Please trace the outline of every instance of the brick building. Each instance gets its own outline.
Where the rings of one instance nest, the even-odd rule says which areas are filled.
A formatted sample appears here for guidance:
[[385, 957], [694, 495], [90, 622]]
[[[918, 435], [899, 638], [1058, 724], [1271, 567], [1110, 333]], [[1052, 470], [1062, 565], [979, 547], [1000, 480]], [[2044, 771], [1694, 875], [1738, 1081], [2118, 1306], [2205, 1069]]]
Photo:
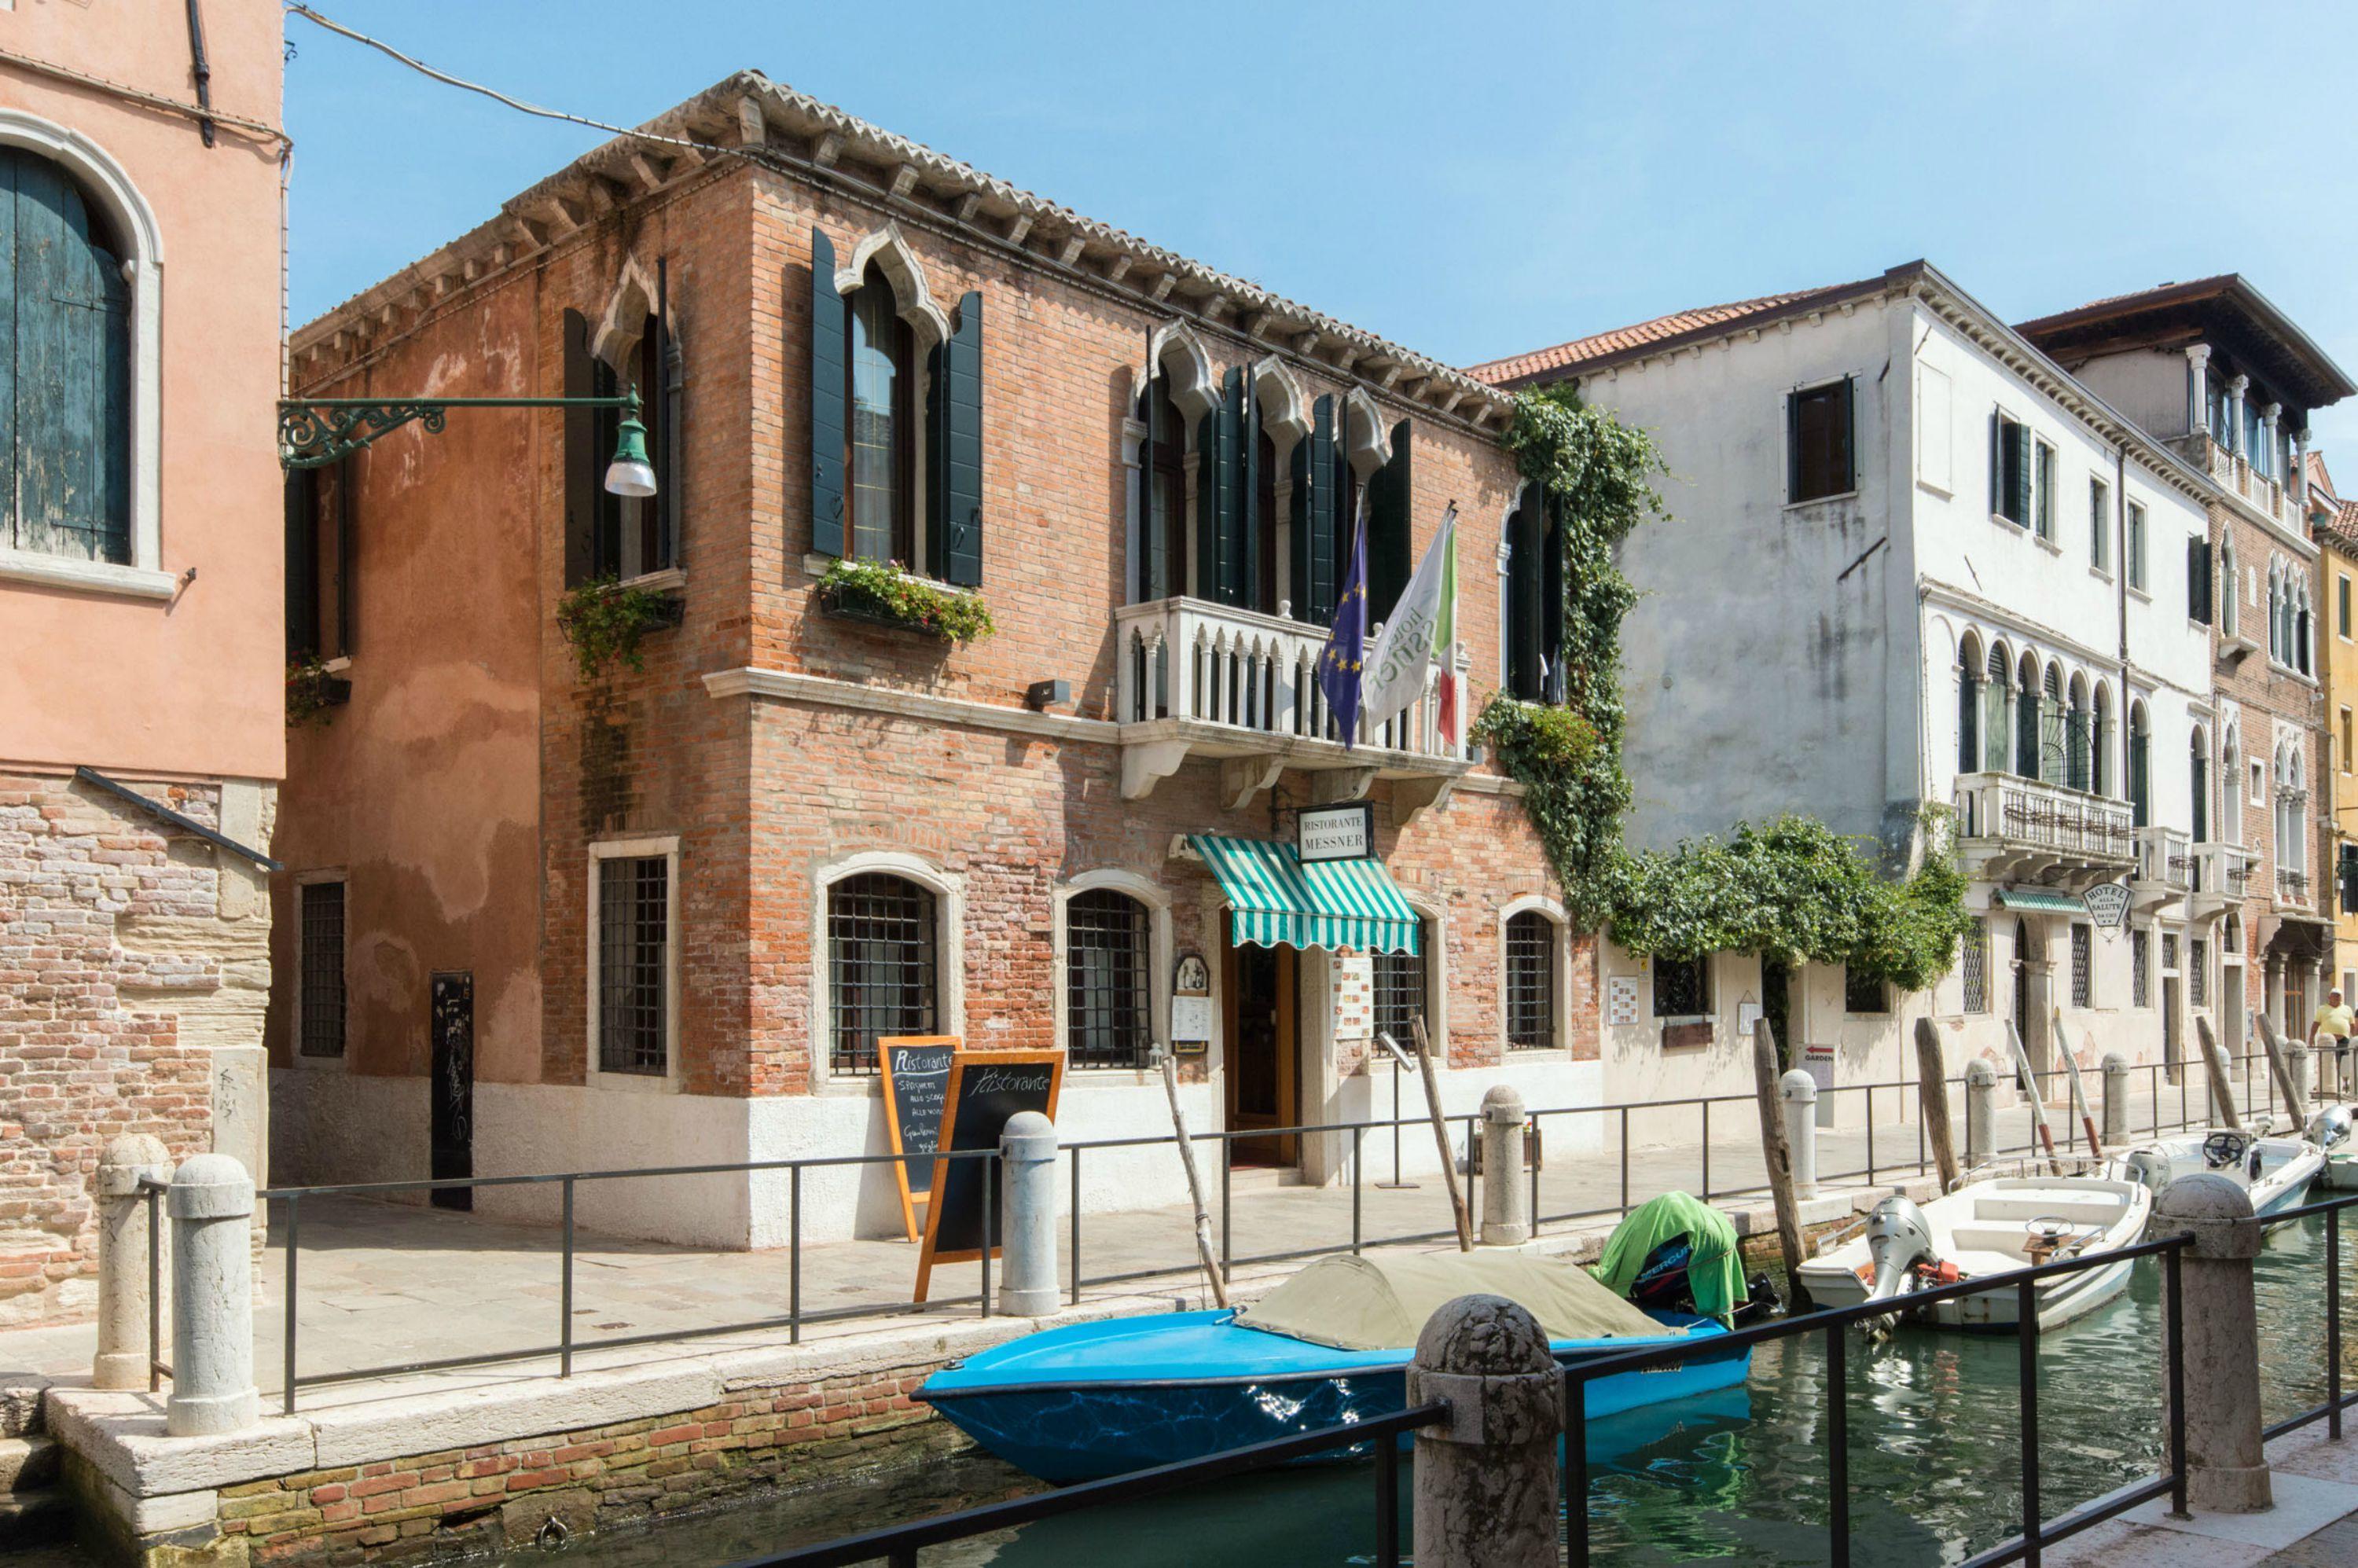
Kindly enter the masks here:
[[2244, 1005], [2220, 1008], [2222, 1033], [2230, 1051], [2257, 1047], [2247, 1012], [2266, 1008], [2288, 1032], [2304, 1034], [2332, 964], [2328, 755], [2321, 684], [2323, 644], [2320, 551], [2307, 519], [2308, 414], [2353, 394], [2347, 376], [2293, 320], [2235, 274], [2114, 297], [2023, 324], [2021, 332], [2211, 479], [2207, 539], [2201, 542], [2201, 605], [2214, 631], [2212, 827], [2195, 838], [2217, 843], [2226, 908], [2211, 929], [2190, 931], [2185, 954], [2162, 953], [2163, 969], [2180, 968], [2190, 995], [2212, 988]]
[[[1507, 399], [1451, 369], [1059, 207], [746, 72], [505, 202], [499, 216], [294, 334], [295, 380], [313, 396], [645, 392], [657, 495], [616, 501], [598, 487], [615, 431], [593, 413], [455, 411], [440, 434], [406, 427], [302, 488], [291, 511], [293, 644], [348, 678], [351, 698], [290, 741], [271, 1042], [280, 1175], [310, 1180], [542, 1171], [882, 1151], [874, 1040], [904, 1032], [1067, 1052], [1066, 1138], [1167, 1130], [1160, 1074], [1174, 970], [1200, 956], [1215, 1021], [1186, 1091], [1195, 1128], [1313, 1124], [1371, 1111], [1370, 1035], [1422, 1014], [1444, 1051], [1444, 1098], [1459, 1112], [1503, 1079], [1542, 1106], [1596, 1097], [1591, 946], [1571, 930], [1512, 785], [1438, 731], [1432, 698], [1347, 751], [1309, 683], [1362, 505], [1377, 620], [1456, 503], [1469, 709], [1506, 676], [1506, 636], [1542, 652], [1541, 519], [1499, 444]], [[1382, 871], [1417, 915], [1414, 954], [1349, 934], [1328, 946], [1238, 942], [1199, 836], [1265, 845], [1287, 837], [1287, 806], [1370, 799]], [[772, 1174], [585, 1187], [587, 1222], [651, 1235], [758, 1246], [784, 1239], [786, 1184]], [[981, 600], [997, 633], [963, 644], [884, 624], [820, 586], [840, 562], [903, 562], [926, 592]], [[581, 675], [557, 617], [569, 591], [611, 575], [667, 600], [637, 668]], [[898, 1213], [883, 1171], [806, 1186], [806, 1236], [891, 1230]], [[1090, 1206], [1170, 1202], [1184, 1192], [1167, 1149], [1089, 1162]], [[1342, 1170], [1343, 1141], [1304, 1137], [1238, 1152], [1320, 1181]], [[530, 1214], [542, 1194], [483, 1193]]]
[[6, 677], [0, 681], [0, 1324], [81, 1311], [92, 1299], [95, 1216], [89, 1184], [105, 1143], [125, 1132], [160, 1136], [175, 1157], [219, 1149], [260, 1172], [265, 1146], [261, 1024], [268, 983], [265, 863], [283, 758], [276, 465], [271, 414], [278, 368], [280, 10], [254, 0], [209, 6], [210, 112], [197, 103], [188, 9], [161, 0], [124, 7], [26, 6], [8, 16], [0, 87], [0, 606]]

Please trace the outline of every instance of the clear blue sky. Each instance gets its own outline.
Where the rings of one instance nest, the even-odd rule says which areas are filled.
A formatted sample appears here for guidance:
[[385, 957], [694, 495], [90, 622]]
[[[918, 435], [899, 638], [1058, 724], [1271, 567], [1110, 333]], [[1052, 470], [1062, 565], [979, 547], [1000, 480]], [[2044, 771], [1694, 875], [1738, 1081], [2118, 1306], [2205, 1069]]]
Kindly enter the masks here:
[[[2358, 79], [2358, 6], [2101, 4], [1337, 5], [1060, 5], [720, 4], [704, 0], [316, 0], [322, 12], [451, 71], [539, 103], [623, 124], [645, 119], [747, 66], [1003, 178], [1450, 362], [1466, 363], [1689, 307], [1864, 276], [1923, 255], [2011, 319], [2160, 282], [2240, 270], [2358, 374], [2358, 165], [2349, 107]], [[292, 306], [298, 323], [492, 215], [499, 202], [603, 139], [449, 89], [291, 16], [287, 118], [297, 141], [292, 201]], [[2358, 397], [2314, 421], [2346, 492], [2358, 489]]]

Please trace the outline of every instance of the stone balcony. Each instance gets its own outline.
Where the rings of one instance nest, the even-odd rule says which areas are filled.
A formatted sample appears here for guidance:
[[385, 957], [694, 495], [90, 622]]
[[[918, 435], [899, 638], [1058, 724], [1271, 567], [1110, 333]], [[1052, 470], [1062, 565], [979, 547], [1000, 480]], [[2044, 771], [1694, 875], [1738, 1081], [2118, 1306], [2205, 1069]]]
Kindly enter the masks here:
[[2312, 903], [2310, 880], [2306, 872], [2279, 867], [2275, 873], [2276, 908], [2281, 913], [2290, 913], [2313, 915], [2317, 913]]
[[[2077, 889], [2131, 871], [2138, 865], [2138, 849], [2129, 804], [2006, 773], [1977, 773], [1959, 776], [1955, 788], [1958, 840], [1962, 862], [1968, 874], [1992, 881], [2059, 883]], [[2156, 865], [2157, 875], [2168, 872], [2166, 864]]]
[[2197, 877], [2197, 866], [2189, 834], [2170, 828], [2149, 826], [2132, 828], [2136, 860], [2130, 871], [2129, 883], [2136, 908], [2143, 912], [2188, 893]]
[[1465, 744], [1441, 739], [1432, 676], [1424, 697], [1384, 725], [1362, 728], [1356, 747], [1346, 750], [1314, 676], [1326, 633], [1293, 620], [1182, 597], [1124, 606], [1115, 611], [1117, 683], [1115, 716], [1123, 747], [1121, 795], [1139, 800], [1191, 758], [1215, 758], [1222, 762], [1222, 800], [1238, 810], [1289, 767], [1324, 776], [1313, 781], [1314, 797], [1328, 800], [1354, 799], [1376, 778], [1390, 779], [1400, 821], [1442, 798], [1470, 766]]
[[2185, 888], [2188, 918], [2199, 920], [2221, 914], [2242, 903], [2250, 889], [2256, 852], [2244, 846], [2217, 843], [2192, 844], [2189, 854], [2190, 876]]

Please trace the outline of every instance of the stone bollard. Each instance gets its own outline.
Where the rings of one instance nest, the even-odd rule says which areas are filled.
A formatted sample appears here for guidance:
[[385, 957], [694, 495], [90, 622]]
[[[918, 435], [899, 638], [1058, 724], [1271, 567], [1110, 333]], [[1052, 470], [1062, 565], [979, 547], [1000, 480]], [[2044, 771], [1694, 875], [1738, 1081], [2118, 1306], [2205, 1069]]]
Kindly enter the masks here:
[[1790, 1152], [1794, 1196], [1801, 1201], [1815, 1198], [1818, 1190], [1816, 1170], [1816, 1106], [1819, 1096], [1815, 1080], [1807, 1071], [1796, 1069], [1784, 1073], [1779, 1080], [1779, 1092]]
[[232, 1156], [206, 1153], [183, 1162], [173, 1177], [165, 1207], [172, 1221], [173, 1385], [167, 1408], [167, 1433], [175, 1437], [233, 1433], [254, 1422], [259, 1400], [253, 1376], [253, 1271], [250, 1232], [255, 1189], [243, 1166]]
[[1965, 1066], [1965, 1120], [1966, 1144], [1964, 1165], [1968, 1172], [1981, 1169], [1995, 1162], [1996, 1142], [1995, 1118], [1995, 1093], [1997, 1075], [1988, 1062], [1975, 1058]]
[[1030, 1111], [1017, 1113], [1006, 1122], [1001, 1141], [1002, 1269], [997, 1310], [1008, 1315], [1037, 1317], [1051, 1314], [1058, 1309], [1055, 1169], [1057, 1142], [1055, 1126], [1044, 1114]]
[[1487, 1090], [1481, 1107], [1483, 1165], [1481, 1244], [1492, 1246], [1518, 1246], [1531, 1240], [1529, 1190], [1524, 1173], [1527, 1113], [1522, 1097], [1513, 1087], [1500, 1083]]
[[2116, 1149], [2127, 1142], [2129, 1118], [2128, 1091], [2129, 1064], [2120, 1053], [2107, 1053], [2102, 1061], [2103, 1127], [2104, 1141], [2108, 1149]]
[[[92, 1368], [93, 1387], [103, 1390], [145, 1390], [149, 1385], [150, 1206], [139, 1184], [143, 1177], [168, 1183], [173, 1173], [169, 1153], [161, 1141], [152, 1136], [134, 1134], [116, 1138], [105, 1146], [96, 1175], [95, 1193], [99, 1206], [98, 1346]], [[167, 1246], [164, 1268], [169, 1268]]]
[[1418, 1431], [1413, 1475], [1413, 1562], [1421, 1568], [1557, 1568], [1560, 1539], [1558, 1437], [1563, 1428], [1562, 1376], [1542, 1330], [1528, 1310], [1499, 1296], [1470, 1295], [1451, 1300], [1433, 1313], [1421, 1331], [1406, 1380], [1409, 1405], [1445, 1400], [1452, 1410], [1446, 1422]]
[[[2270, 1475], [2264, 1450], [2253, 1263], [2266, 1237], [2244, 1188], [2223, 1175], [2207, 1172], [2179, 1177], [2164, 1188], [2156, 1202], [2148, 1234], [2158, 1238], [2190, 1232], [2193, 1240], [2181, 1254], [2182, 1346], [2189, 1505], [2196, 1511], [2249, 1514], [2272, 1508]], [[2170, 1327], [2164, 1292], [2165, 1336]]]

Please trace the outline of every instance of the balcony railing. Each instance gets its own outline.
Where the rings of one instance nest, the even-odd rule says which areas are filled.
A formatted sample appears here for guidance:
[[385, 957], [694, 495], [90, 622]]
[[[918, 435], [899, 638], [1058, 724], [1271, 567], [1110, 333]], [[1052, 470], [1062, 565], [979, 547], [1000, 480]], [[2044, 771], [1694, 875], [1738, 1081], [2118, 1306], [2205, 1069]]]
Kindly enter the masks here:
[[2308, 906], [2309, 878], [2302, 871], [2279, 868], [2276, 873], [2277, 903], [2285, 905]]
[[2171, 829], [2149, 826], [2133, 829], [2136, 859], [2132, 880], [2183, 892], [2190, 888], [2198, 872], [2190, 835]]
[[2035, 862], [2091, 867], [2115, 867], [2137, 864], [2138, 849], [2129, 804], [2009, 774], [1985, 773], [1961, 775], [1956, 782], [1955, 800], [1961, 840], [1982, 850], [1985, 861], [1996, 856], [2021, 860], [2023, 869]]
[[[1191, 720], [1238, 732], [1238, 740], [1340, 741], [1340, 732], [1314, 676], [1326, 632], [1290, 620], [1185, 598], [1172, 598], [1117, 609], [1118, 721], [1127, 726], [1170, 719]], [[1357, 746], [1455, 762], [1464, 760], [1464, 742], [1445, 742], [1439, 734], [1434, 674], [1428, 673], [1424, 695], [1401, 714], [1379, 726], [1361, 728]]]
[[2240, 900], [2246, 895], [2253, 869], [2254, 852], [2243, 846], [2217, 843], [2193, 845], [2191, 854], [2193, 876], [2188, 890], [2195, 893], [2217, 895], [2232, 901]]

